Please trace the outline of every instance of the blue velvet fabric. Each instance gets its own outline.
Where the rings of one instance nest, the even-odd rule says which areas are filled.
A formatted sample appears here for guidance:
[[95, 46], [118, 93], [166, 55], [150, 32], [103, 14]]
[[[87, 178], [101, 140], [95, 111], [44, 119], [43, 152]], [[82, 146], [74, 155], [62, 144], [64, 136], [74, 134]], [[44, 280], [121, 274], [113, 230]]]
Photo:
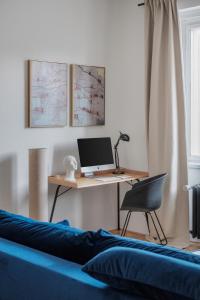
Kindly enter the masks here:
[[90, 231], [86, 231], [68, 226], [69, 224], [67, 220], [65, 220], [56, 224], [36, 221], [29, 218], [13, 214], [0, 210], [0, 237], [2, 237], [57, 256], [66, 259], [83, 264], [99, 253], [114, 246], [120, 246], [145, 250], [163, 255], [177, 258], [199, 264], [200, 262], [200, 256], [194, 255], [185, 251], [182, 251], [172, 247], [165, 247], [148, 242], [125, 238], [113, 235], [101, 229], [96, 232]]
[[172, 247], [166, 246], [162, 246], [157, 244], [131, 238], [126, 238], [114, 235], [104, 230], [100, 229], [95, 234], [93, 238], [93, 251], [92, 255], [93, 257], [107, 249], [117, 246], [144, 250], [162, 255], [180, 259], [190, 262], [198, 264], [200, 264], [200, 256], [192, 254], [193, 253], [189, 252]]
[[134, 249], [123, 247], [114, 247], [99, 254], [85, 265], [82, 270], [102, 281], [109, 284], [113, 287], [135, 293], [136, 291], [144, 295], [150, 295], [152, 299], [161, 300], [161, 299], [176, 300], [192, 299], [199, 300], [200, 298], [200, 265], [172, 257], [166, 256], [151, 252], [139, 249]]
[[68, 220], [66, 219], [63, 220], [58, 222], [55, 224], [59, 224], [65, 226], [70, 226], [70, 224]]
[[45, 222], [36, 221], [25, 217], [13, 214], [0, 210], [0, 237], [37, 249], [59, 257], [73, 261], [78, 263], [83, 264], [91, 258], [91, 245], [90, 241], [92, 239], [93, 232], [84, 232], [83, 230], [70, 227], [63, 224], [56, 224]]
[[92, 278], [81, 270], [81, 265], [68, 261], [28, 247], [0, 238], [0, 299], [3, 300], [146, 300], [150, 299], [127, 294], [113, 289], [106, 284]]

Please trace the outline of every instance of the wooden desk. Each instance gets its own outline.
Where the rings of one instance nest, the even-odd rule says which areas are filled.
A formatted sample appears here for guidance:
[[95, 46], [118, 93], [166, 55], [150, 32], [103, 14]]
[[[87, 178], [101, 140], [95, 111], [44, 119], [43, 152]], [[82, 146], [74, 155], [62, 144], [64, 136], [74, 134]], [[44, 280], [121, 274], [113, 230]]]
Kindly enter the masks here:
[[[84, 177], [79, 173], [76, 174], [76, 181], [74, 182], [68, 181], [64, 179], [64, 175], [49, 176], [47, 181], [51, 184], [53, 184], [57, 185], [57, 188], [55, 193], [54, 200], [51, 212], [50, 218], [50, 222], [52, 221], [55, 208], [56, 204], [57, 198], [73, 188], [78, 189], [88, 188], [110, 184], [117, 184], [117, 207], [118, 211], [117, 215], [118, 231], [120, 228], [120, 183], [122, 182], [126, 182], [129, 184], [133, 184], [133, 181], [136, 180], [138, 181], [140, 179], [148, 176], [148, 173], [146, 172], [131, 170], [123, 168], [124, 174], [118, 175], [114, 175], [112, 172], [113, 170], [108, 171], [104, 172], [95, 172], [95, 176], [95, 177], [91, 177]], [[112, 177], [112, 179], [108, 181], [100, 181], [99, 179], [95, 178], [96, 177], [101, 178], [106, 177]], [[59, 193], [59, 191], [61, 187], [66, 187], [65, 191]]]

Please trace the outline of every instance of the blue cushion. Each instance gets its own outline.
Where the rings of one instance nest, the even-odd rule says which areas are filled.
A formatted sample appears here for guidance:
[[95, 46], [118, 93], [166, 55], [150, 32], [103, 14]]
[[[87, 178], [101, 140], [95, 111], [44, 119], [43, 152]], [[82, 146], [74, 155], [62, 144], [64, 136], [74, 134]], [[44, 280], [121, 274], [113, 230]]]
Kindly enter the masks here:
[[93, 257], [107, 249], [117, 246], [144, 250], [162, 255], [176, 258], [195, 263], [200, 264], [200, 256], [193, 254], [189, 252], [172, 247], [167, 246], [163, 246], [145, 241], [133, 239], [134, 238], [126, 238], [114, 235], [104, 230], [100, 229], [95, 234], [94, 246], [93, 251]]
[[132, 249], [124, 247], [114, 247], [99, 254], [87, 263], [82, 269], [84, 271], [96, 278], [110, 285], [115, 288], [125, 290], [129, 292], [138, 293], [146, 297], [150, 296], [151, 299], [167, 299], [171, 300], [180, 299], [180, 300], [187, 299], [199, 299], [200, 295], [200, 265], [174, 258], [139, 249]]
[[7, 212], [0, 210], [0, 237], [40, 250], [56, 256], [76, 262], [80, 264], [83, 264], [91, 258], [91, 242], [93, 234], [92, 232], [86, 232], [80, 229], [73, 228], [62, 224], [56, 224], [45, 222], [36, 221], [26, 217], [17, 215]]

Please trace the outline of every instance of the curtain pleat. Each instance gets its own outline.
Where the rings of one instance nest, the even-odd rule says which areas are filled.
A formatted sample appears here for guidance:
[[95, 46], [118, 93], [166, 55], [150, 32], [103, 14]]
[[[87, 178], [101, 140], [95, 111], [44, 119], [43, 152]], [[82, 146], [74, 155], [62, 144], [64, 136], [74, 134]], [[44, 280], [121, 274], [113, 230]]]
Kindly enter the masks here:
[[189, 214], [187, 194], [183, 191], [183, 187], [187, 182], [187, 168], [185, 122], [184, 97], [183, 86], [182, 67], [178, 17], [176, 0], [145, 0], [145, 31], [146, 53], [146, 112], [147, 128], [148, 150], [148, 159], [150, 176], [165, 172], [168, 172], [168, 179], [165, 188], [163, 202], [159, 214], [163, 227], [168, 238], [177, 239], [184, 242], [189, 241]]

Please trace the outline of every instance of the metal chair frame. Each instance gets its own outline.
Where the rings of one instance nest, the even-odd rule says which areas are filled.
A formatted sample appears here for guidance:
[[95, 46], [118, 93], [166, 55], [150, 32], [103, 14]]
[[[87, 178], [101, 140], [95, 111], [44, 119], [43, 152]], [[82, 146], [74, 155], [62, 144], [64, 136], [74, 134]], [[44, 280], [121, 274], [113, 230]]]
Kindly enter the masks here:
[[156, 240], [158, 239], [161, 245], [167, 245], [167, 239], [158, 217], [156, 211], [161, 205], [162, 197], [162, 192], [164, 180], [167, 175], [166, 173], [158, 175], [150, 177], [141, 182], [139, 182], [132, 186], [132, 190], [129, 190], [125, 195], [121, 208], [121, 210], [128, 210], [123, 227], [121, 232], [121, 236], [125, 236], [129, 223], [132, 212], [144, 212], [145, 217], [149, 234], [151, 234], [150, 229], [149, 219], [150, 219], [155, 230], [156, 235], [157, 236], [153, 238]]
[[[156, 223], [153, 217], [151, 212], [149, 211], [147, 212], [145, 212], [145, 216], [148, 229], [149, 235], [150, 235], [149, 217], [150, 216], [153, 225], [157, 235], [157, 237], [154, 237], [155, 241], [158, 237], [158, 239], [161, 245], [167, 245], [168, 241], [160, 222], [158, 217], [156, 213], [156, 211], [153, 211], [154, 216], [156, 220]], [[126, 216], [125, 222], [121, 232], [121, 236], [125, 236], [126, 234], [126, 233], [130, 219], [131, 214], [135, 211], [129, 210]], [[162, 237], [159, 232], [160, 230], [162, 234]], [[157, 226], [156, 224], [157, 221]]]

